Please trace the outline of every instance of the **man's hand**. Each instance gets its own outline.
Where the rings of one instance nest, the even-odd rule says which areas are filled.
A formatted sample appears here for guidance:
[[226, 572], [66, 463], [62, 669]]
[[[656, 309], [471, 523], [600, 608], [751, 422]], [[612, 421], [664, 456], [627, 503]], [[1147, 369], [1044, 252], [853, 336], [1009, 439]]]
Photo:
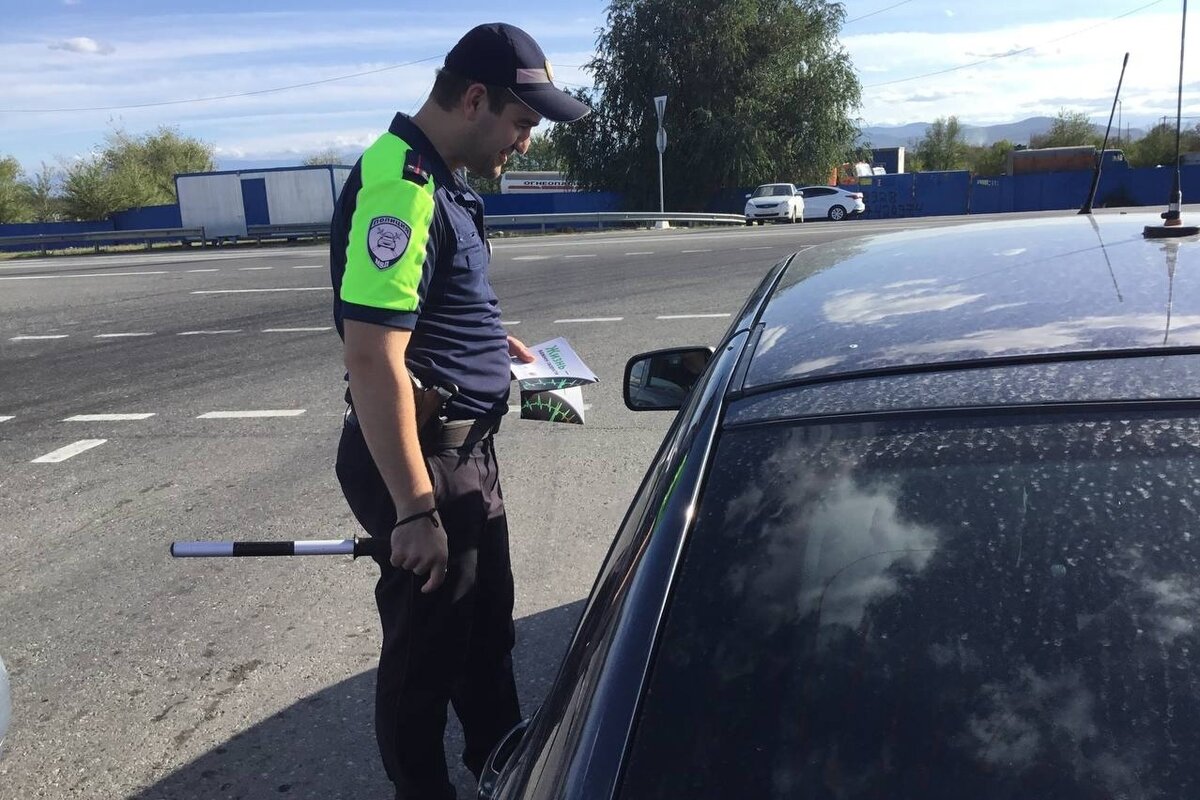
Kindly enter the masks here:
[[517, 359], [523, 363], [531, 363], [536, 360], [536, 356], [528, 349], [524, 343], [510, 335], [507, 338], [509, 356]]
[[448, 542], [445, 532], [436, 516], [432, 519], [427, 517], [393, 528], [391, 535], [391, 550], [390, 563], [395, 567], [411, 571], [417, 575], [429, 575], [421, 589], [421, 593], [429, 593], [437, 589], [445, 580], [448, 561]]

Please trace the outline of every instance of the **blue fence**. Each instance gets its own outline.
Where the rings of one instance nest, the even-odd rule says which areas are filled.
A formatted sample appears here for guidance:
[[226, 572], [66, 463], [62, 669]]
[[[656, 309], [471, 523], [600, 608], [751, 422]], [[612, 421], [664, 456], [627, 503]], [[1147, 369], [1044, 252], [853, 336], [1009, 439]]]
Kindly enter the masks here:
[[486, 213], [500, 215], [603, 212], [622, 210], [622, 196], [615, 192], [553, 192], [541, 194], [489, 194], [483, 196]]
[[[859, 187], [867, 206], [866, 218], [882, 219], [925, 216], [1019, 212], [1079, 208], [1090, 186], [1090, 171], [1029, 174], [972, 179], [967, 171], [949, 171], [861, 177]], [[0, 237], [182, 227], [179, 206], [174, 204], [127, 210], [113, 215], [109, 220], [89, 222], [21, 223], [0, 225]], [[1165, 206], [1175, 171], [1169, 168], [1122, 169], [1110, 164], [1103, 172], [1095, 203], [1096, 207], [1133, 206]], [[565, 193], [485, 195], [485, 203], [488, 214], [525, 214], [580, 213], [622, 210], [623, 197], [617, 192], [569, 192]], [[704, 210], [711, 213], [741, 213], [752, 186], [718, 191], [709, 200]], [[1182, 190], [1185, 202], [1200, 201], [1200, 164], [1181, 168]], [[0, 250], [18, 250], [26, 248], [0, 245]]]
[[[966, 171], [955, 171], [876, 176], [859, 180], [867, 207], [865, 217], [877, 219], [920, 216], [1042, 211], [1075, 209], [1082, 205], [1090, 188], [1092, 173], [1085, 171], [1029, 174], [971, 179]], [[1173, 178], [1173, 170], [1166, 168], [1123, 169], [1110, 167], [1102, 173], [1095, 202], [1095, 207], [1165, 206]], [[1182, 192], [1186, 201], [1200, 199], [1200, 166], [1186, 166], [1181, 169]]]
[[131, 209], [113, 214], [110, 218], [116, 230], [144, 230], [160, 228], [177, 228], [182, 227], [180, 207], [176, 204], [171, 204]]

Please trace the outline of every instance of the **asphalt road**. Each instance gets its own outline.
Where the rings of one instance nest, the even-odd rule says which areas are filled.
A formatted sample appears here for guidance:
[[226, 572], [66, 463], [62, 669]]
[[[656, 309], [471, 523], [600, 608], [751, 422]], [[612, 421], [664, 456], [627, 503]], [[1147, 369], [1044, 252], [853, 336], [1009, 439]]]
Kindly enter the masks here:
[[[371, 706], [379, 630], [373, 604], [374, 565], [345, 558], [171, 560], [167, 546], [175, 539], [344, 538], [357, 533], [331, 469], [343, 409], [340, 346], [331, 324], [326, 252], [319, 247], [0, 261], [0, 650], [11, 671], [15, 715], [0, 767], [0, 798], [378, 798], [391, 797], [375, 749]], [[964, 223], [965, 218], [696, 231], [649, 231], [497, 240], [491, 274], [511, 331], [530, 344], [565, 335], [603, 381], [585, 389], [587, 416], [584, 427], [508, 420], [499, 435], [517, 586], [517, 674], [527, 713], [543, 697], [613, 534], [671, 417], [667, 414], [633, 414], [621, 404], [623, 362], [635, 352], [680, 344], [713, 344], [770, 265], [793, 251], [871, 232]], [[461, 798], [472, 796], [471, 775], [455, 770]], [[452, 726], [447, 747], [455, 761], [461, 738]]]

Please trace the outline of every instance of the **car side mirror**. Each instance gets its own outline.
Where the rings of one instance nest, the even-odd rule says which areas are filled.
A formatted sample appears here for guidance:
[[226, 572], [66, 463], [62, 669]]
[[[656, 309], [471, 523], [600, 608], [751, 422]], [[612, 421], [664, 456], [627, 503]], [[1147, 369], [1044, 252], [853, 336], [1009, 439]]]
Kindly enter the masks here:
[[499, 742], [494, 748], [488, 758], [479, 776], [477, 800], [493, 800], [499, 787], [499, 778], [516, 748], [523, 738], [531, 722], [531, 718], [526, 718], [513, 727]]
[[632, 411], [677, 410], [681, 408], [689, 392], [702, 376], [712, 356], [713, 350], [707, 347], [687, 347], [666, 349], [640, 354], [630, 359], [626, 365], [623, 383], [623, 393], [626, 406]]

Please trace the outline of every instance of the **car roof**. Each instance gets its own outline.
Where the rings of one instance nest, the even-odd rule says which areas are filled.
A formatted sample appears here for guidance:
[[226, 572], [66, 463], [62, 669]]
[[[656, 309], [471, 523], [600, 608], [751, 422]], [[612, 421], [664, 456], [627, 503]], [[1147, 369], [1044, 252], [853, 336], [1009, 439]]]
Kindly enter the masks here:
[[761, 313], [762, 330], [740, 387], [743, 391], [877, 374], [908, 367], [994, 360], [997, 365], [1021, 357], [1144, 350], [1200, 345], [1200, 239], [1147, 240], [1142, 226], [1162, 224], [1158, 215], [1146, 212], [1064, 215], [994, 221], [889, 233], [832, 243], [794, 256]]

